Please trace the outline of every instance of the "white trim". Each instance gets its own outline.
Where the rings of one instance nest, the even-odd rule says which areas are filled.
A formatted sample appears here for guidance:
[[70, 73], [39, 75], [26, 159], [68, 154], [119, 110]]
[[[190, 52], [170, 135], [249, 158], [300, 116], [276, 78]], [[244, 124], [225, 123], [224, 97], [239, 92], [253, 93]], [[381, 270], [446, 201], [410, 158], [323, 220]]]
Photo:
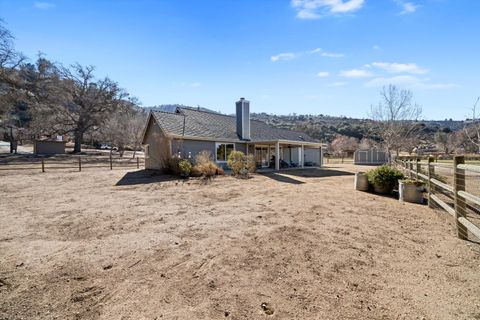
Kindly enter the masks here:
[[144, 155], [145, 159], [151, 158], [150, 157], [150, 145], [148, 144], [144, 144]]

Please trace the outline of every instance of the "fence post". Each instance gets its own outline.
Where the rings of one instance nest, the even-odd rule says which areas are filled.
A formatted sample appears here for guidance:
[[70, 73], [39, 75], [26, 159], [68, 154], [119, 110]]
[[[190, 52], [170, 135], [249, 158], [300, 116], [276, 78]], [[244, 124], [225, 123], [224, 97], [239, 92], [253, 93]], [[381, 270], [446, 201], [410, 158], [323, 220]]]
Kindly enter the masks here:
[[140, 158], [136, 157], [137, 163], [137, 169], [139, 169], [139, 159]]
[[431, 179], [433, 178], [434, 174], [433, 170], [434, 166], [432, 164], [433, 160], [434, 161], [433, 157], [429, 157], [428, 160], [428, 168], [427, 166], [428, 172], [428, 180], [427, 184], [428, 190], [428, 206], [431, 208], [433, 208], [433, 203], [431, 199], [431, 195], [433, 194]]
[[79, 172], [81, 172], [82, 167], [81, 164], [81, 159], [79, 156], [78, 161]]
[[466, 216], [466, 200], [457, 193], [460, 191], [465, 191], [465, 169], [459, 169], [458, 166], [460, 164], [465, 164], [464, 156], [454, 156], [454, 193], [455, 215], [455, 219], [457, 230], [457, 236], [461, 239], [466, 240], [468, 237], [468, 235], [466, 227], [458, 221], [458, 218]]
[[422, 172], [422, 164], [420, 162], [421, 160], [418, 156], [417, 159], [417, 181], [418, 179], [418, 174]]
[[45, 172], [45, 169], [44, 158], [42, 158], [41, 161], [42, 172]]
[[411, 157], [409, 157], [408, 167], [409, 173], [409, 178], [412, 179], [413, 175], [412, 171], [413, 169], [413, 158]]
[[113, 170], [113, 161], [111, 153], [110, 156], [110, 169]]

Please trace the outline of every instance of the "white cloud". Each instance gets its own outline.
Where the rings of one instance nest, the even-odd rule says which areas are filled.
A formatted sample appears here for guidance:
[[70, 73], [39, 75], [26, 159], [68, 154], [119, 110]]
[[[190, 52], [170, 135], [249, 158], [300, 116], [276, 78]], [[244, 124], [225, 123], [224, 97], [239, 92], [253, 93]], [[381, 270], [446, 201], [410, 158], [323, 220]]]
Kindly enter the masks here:
[[402, 12], [401, 10], [400, 15], [409, 14], [416, 12], [416, 11], [419, 7], [419, 6], [412, 2], [407, 1], [403, 0], [395, 0], [395, 2], [402, 8]]
[[341, 58], [345, 56], [343, 53], [337, 53], [327, 52], [323, 52], [322, 51], [321, 56], [325, 57], [334, 58]]
[[190, 83], [189, 86], [194, 88], [202, 86], [201, 85], [201, 83], [199, 82], [192, 82], [194, 83]]
[[420, 74], [424, 74], [429, 72], [429, 70], [418, 66], [416, 64], [410, 63], [405, 64], [401, 63], [395, 63], [379, 62], [375, 62], [371, 64], [373, 65], [373, 66], [384, 70], [390, 73], [399, 73]]
[[38, 9], [47, 9], [54, 8], [55, 6], [55, 4], [47, 2], [34, 2], [34, 7]]
[[419, 78], [415, 76], [409, 75], [398, 75], [400, 76], [388, 77], [379, 77], [371, 80], [365, 83], [365, 87], [380, 87], [391, 84], [406, 87], [420, 89], [444, 89], [457, 88], [461, 86], [451, 83], [432, 83], [429, 78]]
[[326, 15], [337, 14], [342, 14], [354, 12], [362, 8], [365, 1], [363, 0], [291, 0], [291, 4], [297, 11], [297, 18], [304, 19], [318, 19]]
[[272, 62], [274, 62], [282, 60], [291, 60], [295, 58], [296, 58], [297, 55], [293, 53], [288, 52], [286, 53], [281, 53], [277, 55], [273, 56], [270, 58]]
[[352, 69], [350, 70], [345, 70], [340, 72], [340, 76], [347, 78], [361, 78], [372, 77], [373, 75], [372, 73], [366, 70], [362, 69]]
[[328, 85], [330, 87], [339, 87], [344, 86], [348, 84], [348, 82], [334, 82]]
[[375, 45], [371, 48], [373, 48], [373, 50], [381, 50], [381, 47], [379, 45]]
[[319, 54], [324, 57], [336, 58], [340, 58], [345, 56], [345, 54], [341, 53], [327, 52], [320, 48], [316, 48], [307, 52], [307, 53], [312, 54]]
[[320, 48], [316, 48], [316, 49], [300, 52], [295, 53], [291, 52], [280, 53], [280, 54], [269, 57], [272, 62], [282, 61], [280, 60], [286, 61], [291, 60], [307, 55], [318, 54], [321, 56], [331, 58], [340, 58], [345, 56], [345, 54], [341, 53], [327, 52]]
[[321, 71], [323, 72], [319, 72], [317, 75], [317, 77], [324, 78], [329, 77], [330, 75], [330, 73], [325, 71]]

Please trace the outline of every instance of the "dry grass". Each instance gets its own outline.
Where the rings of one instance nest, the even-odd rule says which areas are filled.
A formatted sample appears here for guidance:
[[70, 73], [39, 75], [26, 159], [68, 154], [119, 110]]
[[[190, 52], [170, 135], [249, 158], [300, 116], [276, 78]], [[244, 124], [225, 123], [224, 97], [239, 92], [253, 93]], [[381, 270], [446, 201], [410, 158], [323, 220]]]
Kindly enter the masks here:
[[366, 168], [336, 165], [324, 170], [293, 171], [280, 174], [255, 175], [249, 181], [221, 176], [208, 185], [196, 181], [184, 182], [127, 170], [72, 172], [0, 172], [0, 319], [340, 319], [474, 319], [480, 317], [480, 262], [478, 245], [456, 239], [451, 221], [447, 215], [418, 205], [400, 203], [395, 199], [352, 190], [353, 171]]

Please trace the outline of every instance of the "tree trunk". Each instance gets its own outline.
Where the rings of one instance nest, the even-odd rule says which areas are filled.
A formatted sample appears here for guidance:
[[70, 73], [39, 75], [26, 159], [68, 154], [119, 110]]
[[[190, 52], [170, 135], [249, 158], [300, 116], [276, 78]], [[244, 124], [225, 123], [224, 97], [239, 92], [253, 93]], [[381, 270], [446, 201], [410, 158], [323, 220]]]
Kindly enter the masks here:
[[75, 132], [74, 147], [73, 153], [80, 153], [81, 151], [81, 145], [83, 141], [83, 133], [79, 132]]

